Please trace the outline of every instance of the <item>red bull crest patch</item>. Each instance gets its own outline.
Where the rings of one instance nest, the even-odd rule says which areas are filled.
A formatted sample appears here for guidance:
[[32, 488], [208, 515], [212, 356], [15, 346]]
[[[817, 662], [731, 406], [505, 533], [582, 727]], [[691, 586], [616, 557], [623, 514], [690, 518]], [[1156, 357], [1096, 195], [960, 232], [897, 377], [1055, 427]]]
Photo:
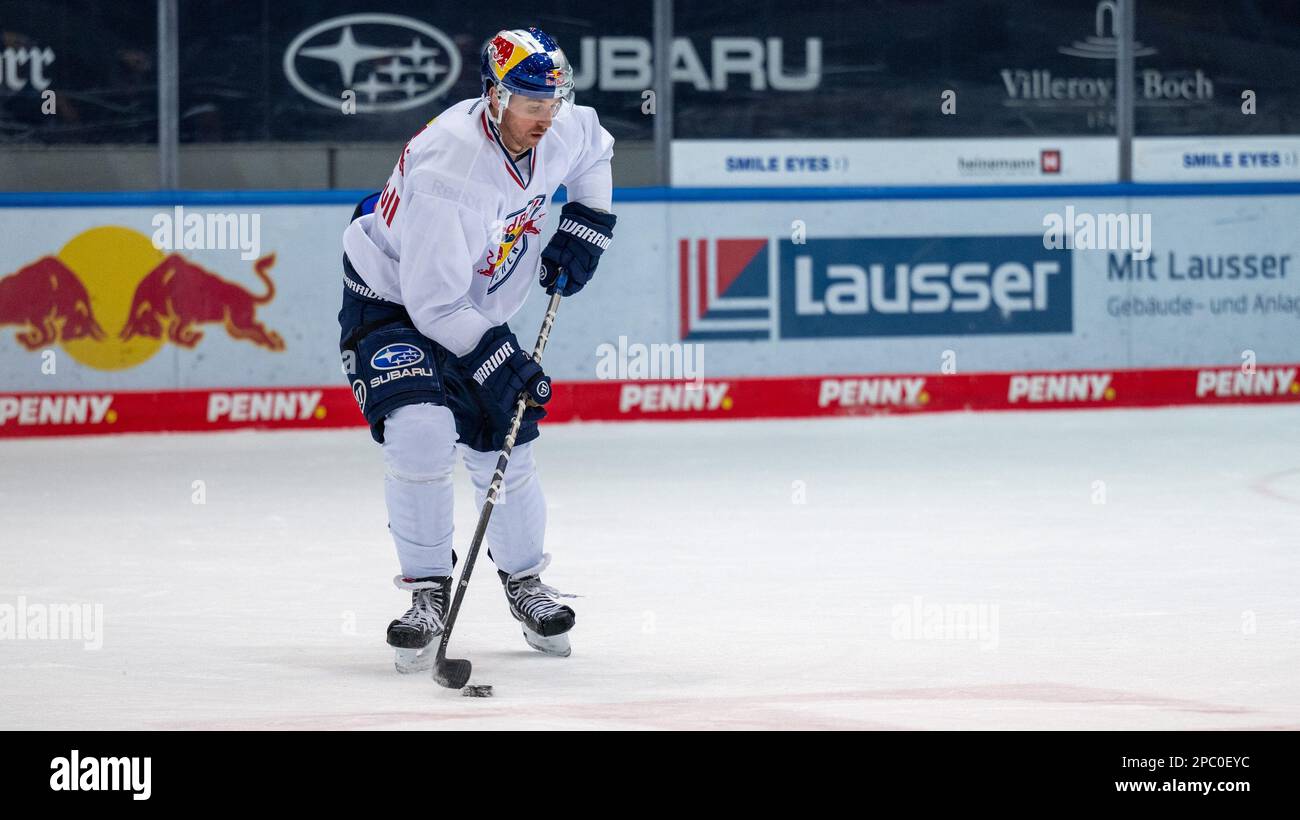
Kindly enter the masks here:
[[476, 273], [491, 278], [487, 291], [490, 295], [509, 278], [530, 246], [528, 237], [539, 235], [541, 222], [546, 213], [542, 210], [546, 200], [546, 195], [537, 195], [524, 207], [505, 216], [499, 237], [493, 237], [484, 260], [476, 269]]

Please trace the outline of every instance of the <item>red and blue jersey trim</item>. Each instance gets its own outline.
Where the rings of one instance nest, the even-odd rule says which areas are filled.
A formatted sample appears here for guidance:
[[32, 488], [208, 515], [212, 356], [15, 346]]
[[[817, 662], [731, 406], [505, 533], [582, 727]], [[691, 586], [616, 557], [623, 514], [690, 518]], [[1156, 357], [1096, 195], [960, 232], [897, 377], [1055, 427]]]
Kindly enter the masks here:
[[522, 189], [526, 189], [534, 177], [537, 151], [531, 148], [527, 155], [528, 162], [526, 181], [519, 166], [501, 140], [499, 132], [495, 125], [489, 121], [484, 110], [480, 116], [480, 121], [487, 138], [495, 143], [504, 158], [504, 163], [507, 171], [511, 177]]

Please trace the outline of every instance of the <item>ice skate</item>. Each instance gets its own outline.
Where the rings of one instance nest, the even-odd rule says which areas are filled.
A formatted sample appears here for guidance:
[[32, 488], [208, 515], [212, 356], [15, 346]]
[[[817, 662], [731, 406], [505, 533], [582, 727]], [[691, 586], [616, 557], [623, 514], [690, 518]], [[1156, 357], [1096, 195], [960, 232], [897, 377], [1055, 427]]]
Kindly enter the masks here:
[[393, 581], [398, 588], [412, 590], [412, 606], [399, 618], [391, 622], [387, 631], [387, 643], [395, 649], [395, 667], [398, 672], [406, 674], [431, 669], [436, 655], [436, 639], [442, 634], [445, 615], [448, 608], [451, 580], [450, 576], [436, 576], [414, 579], [398, 576]]
[[548, 655], [567, 657], [572, 653], [568, 633], [575, 623], [575, 613], [571, 608], [558, 602], [560, 598], [577, 596], [566, 595], [540, 581], [540, 574], [550, 562], [550, 555], [544, 555], [542, 561], [534, 567], [512, 574], [498, 570], [512, 616], [521, 623], [524, 639], [533, 648]]

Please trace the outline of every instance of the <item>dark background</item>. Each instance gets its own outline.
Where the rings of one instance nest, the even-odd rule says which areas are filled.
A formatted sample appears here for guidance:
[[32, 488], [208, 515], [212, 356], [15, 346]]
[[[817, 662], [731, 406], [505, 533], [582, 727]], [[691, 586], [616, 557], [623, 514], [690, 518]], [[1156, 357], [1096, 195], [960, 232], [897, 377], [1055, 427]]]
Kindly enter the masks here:
[[[1095, 33], [1096, 0], [869, 0], [865, 2], [756, 0], [743, 6], [677, 2], [675, 35], [688, 38], [707, 73], [711, 73], [713, 37], [782, 38], [786, 72], [803, 73], [807, 64], [806, 37], [822, 38], [821, 83], [810, 91], [753, 90], [746, 76], [730, 75], [727, 90], [698, 90], [689, 82], [676, 82], [675, 136], [686, 138], [838, 138], [1099, 135], [1113, 133], [1113, 115], [1107, 104], [1008, 105], [1003, 69], [1047, 70], [1056, 76], [1114, 77], [1114, 61], [1066, 55], [1057, 50]], [[458, 4], [411, 0], [222, 3], [180, 0], [181, 140], [188, 143], [260, 141], [335, 142], [403, 140], [446, 105], [479, 93], [478, 52], [494, 30], [536, 24], [556, 37], [581, 72], [583, 37], [640, 37], [652, 42], [651, 3], [560, 0], [539, 7], [489, 0]], [[0, 82], [0, 141], [46, 143], [148, 143], [156, 141], [156, 4], [151, 0], [0, 0], [0, 48], [52, 47], [57, 57], [49, 72], [59, 99], [57, 116], [41, 116], [39, 92], [28, 84], [17, 92]], [[1279, 134], [1300, 132], [1300, 0], [1138, 0], [1138, 39], [1157, 53], [1137, 58], [1138, 81], [1146, 68], [1177, 76], [1199, 69], [1214, 83], [1213, 99], [1171, 105], [1138, 99], [1138, 135]], [[447, 94], [424, 110], [344, 116], [297, 93], [281, 69], [285, 49], [302, 30], [332, 17], [381, 12], [417, 18], [442, 31], [458, 45], [462, 74]], [[578, 102], [596, 106], [606, 127], [619, 139], [652, 139], [652, 118], [641, 114], [641, 91], [596, 89], [579, 90]], [[958, 92], [958, 117], [935, 116], [944, 89]], [[1248, 88], [1258, 93], [1258, 115], [1241, 115], [1241, 91]]]

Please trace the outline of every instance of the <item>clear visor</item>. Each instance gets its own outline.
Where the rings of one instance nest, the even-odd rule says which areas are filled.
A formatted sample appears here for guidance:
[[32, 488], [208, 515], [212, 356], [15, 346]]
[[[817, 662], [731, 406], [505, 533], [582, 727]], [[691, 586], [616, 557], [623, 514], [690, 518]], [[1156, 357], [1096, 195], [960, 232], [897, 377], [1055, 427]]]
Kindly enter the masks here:
[[565, 91], [559, 96], [541, 98], [526, 96], [521, 93], [514, 93], [503, 87], [497, 87], [498, 111], [509, 111], [512, 116], [537, 120], [561, 118], [569, 112], [573, 105], [573, 93], [571, 88]]

